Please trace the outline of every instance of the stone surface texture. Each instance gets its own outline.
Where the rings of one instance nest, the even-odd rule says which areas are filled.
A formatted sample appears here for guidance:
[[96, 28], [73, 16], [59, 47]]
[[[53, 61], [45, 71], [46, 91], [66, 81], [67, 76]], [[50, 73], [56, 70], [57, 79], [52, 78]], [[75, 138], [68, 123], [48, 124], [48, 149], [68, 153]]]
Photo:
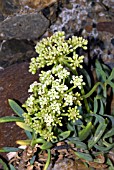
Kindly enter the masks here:
[[13, 16], [6, 19], [0, 23], [0, 38], [1, 40], [12, 39], [28, 39], [30, 40], [38, 38], [42, 35], [43, 35], [46, 30], [49, 26], [49, 21], [42, 15], [38, 13], [34, 14], [28, 14], [16, 16]]
[[5, 67], [6, 67], [17, 62], [28, 61], [29, 61], [31, 57], [35, 57], [36, 55], [34, 48], [37, 40], [41, 37], [48, 28], [52, 22], [53, 23], [56, 20], [57, 14], [58, 5], [58, 1], [54, 0], [47, 0], [43, 1], [37, 0], [30, 1], [32, 0], [22, 0], [24, 1], [18, 0], [0, 0], [0, 66]]
[[[0, 117], [6, 116], [10, 116], [15, 114], [10, 107], [8, 103], [8, 99], [14, 99], [20, 102], [20, 104], [24, 103], [28, 96], [28, 90], [29, 86], [33, 81], [38, 80], [38, 74], [33, 76], [32, 74], [28, 72], [28, 68], [29, 64], [25, 62], [25, 63], [16, 64], [7, 68], [3, 70], [2, 68], [0, 71]], [[7, 146], [15, 146], [15, 141], [26, 137], [23, 131], [13, 123], [2, 123], [4, 124], [0, 124], [0, 147]]]

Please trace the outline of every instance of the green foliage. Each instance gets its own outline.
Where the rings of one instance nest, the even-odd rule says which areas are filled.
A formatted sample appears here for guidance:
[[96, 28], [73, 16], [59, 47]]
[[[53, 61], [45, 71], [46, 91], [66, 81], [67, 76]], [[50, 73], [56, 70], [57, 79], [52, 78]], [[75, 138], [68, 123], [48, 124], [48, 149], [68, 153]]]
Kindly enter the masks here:
[[20, 150], [19, 148], [11, 147], [2, 147], [4, 148], [0, 149], [0, 152], [16, 152]]
[[24, 110], [13, 100], [9, 99], [8, 101], [10, 106], [15, 113], [20, 117], [22, 117], [22, 115], [24, 112]]
[[0, 163], [2, 166], [4, 170], [9, 170], [9, 169], [6, 163], [0, 158]]
[[24, 119], [19, 117], [11, 116], [7, 116], [5, 117], [1, 117], [0, 119], [0, 123], [14, 122], [24, 122]]
[[[92, 81], [93, 78], [89, 73], [82, 65], [84, 56], [79, 56], [76, 52], [77, 48], [87, 49], [87, 41], [80, 37], [73, 37], [67, 40], [66, 40], [63, 32], [58, 32], [51, 37], [42, 40], [37, 44], [35, 49], [39, 56], [31, 59], [29, 70], [34, 75], [40, 67], [39, 82], [36, 81], [31, 84], [28, 92], [31, 93], [26, 102], [22, 106], [26, 109], [26, 113], [17, 103], [10, 99], [9, 104], [14, 111], [17, 115], [17, 117], [10, 117], [0, 118], [0, 123], [7, 122], [15, 121], [17, 125], [24, 129], [27, 136], [29, 140], [20, 140], [16, 142], [21, 145], [25, 145], [23, 144], [34, 146], [38, 144], [40, 150], [47, 150], [48, 154], [48, 158], [46, 164], [44, 168], [46, 170], [49, 164], [51, 157], [51, 149], [55, 146], [57, 142], [64, 141], [69, 144], [74, 144], [74, 147], [78, 149], [78, 151], [74, 151], [75, 155], [81, 159], [85, 159], [86, 162], [92, 161], [95, 162], [97, 158], [95, 157], [102, 153], [102, 155], [107, 156], [107, 154], [114, 146], [114, 115], [110, 113], [107, 113], [108, 102], [109, 89], [112, 93], [114, 86], [114, 68], [112, 70], [105, 65], [96, 60], [94, 70], [96, 79], [94, 83]], [[109, 165], [109, 169], [113, 168], [111, 160], [107, 158], [107, 165]], [[1, 148], [0, 152], [4, 151], [8, 151], [8, 148]]]
[[74, 152], [78, 157], [86, 160], [87, 161], [93, 161], [93, 159], [91, 155], [87, 153], [75, 152]]
[[11, 170], [16, 170], [14, 166], [11, 164], [9, 165], [10, 169]]

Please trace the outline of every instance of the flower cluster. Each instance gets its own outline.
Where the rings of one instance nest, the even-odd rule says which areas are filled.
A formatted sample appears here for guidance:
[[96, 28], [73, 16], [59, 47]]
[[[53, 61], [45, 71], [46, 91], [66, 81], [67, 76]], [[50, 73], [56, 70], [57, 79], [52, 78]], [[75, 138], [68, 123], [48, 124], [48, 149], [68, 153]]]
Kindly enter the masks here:
[[[44, 39], [36, 46], [36, 50], [39, 54], [38, 58], [32, 60], [30, 67], [31, 73], [35, 73], [36, 69], [43, 67], [47, 65], [52, 65], [51, 69], [47, 71], [41, 70], [39, 77], [39, 82], [35, 81], [34, 83], [30, 85], [28, 92], [32, 93], [31, 94], [23, 106], [27, 109], [27, 113], [24, 113], [24, 117], [25, 121], [30, 127], [34, 129], [35, 133], [43, 137], [49, 141], [56, 137], [54, 133], [54, 128], [58, 126], [64, 126], [64, 120], [63, 122], [64, 116], [69, 121], [75, 121], [82, 117], [79, 113], [79, 108], [81, 104], [82, 99], [80, 91], [83, 85], [86, 85], [83, 81], [83, 76], [74, 75], [66, 65], [62, 61], [62, 56], [64, 60], [67, 55], [79, 46], [84, 47], [85, 49], [86, 41], [80, 38], [73, 37], [73, 39], [65, 40], [63, 32], [59, 32], [54, 35], [50, 38]], [[77, 67], [80, 67], [83, 60], [77, 57]], [[70, 58], [69, 60], [70, 64], [74, 64], [73, 63]], [[71, 57], [73, 61], [76, 57]]]
[[[83, 39], [82, 37], [78, 37], [74, 36], [71, 38], [70, 37], [67, 41], [65, 38], [64, 32], [58, 32], [56, 33], [50, 37], [46, 38], [48, 39], [43, 39], [39, 42], [37, 43], [36, 48], [35, 47], [37, 54], [38, 52], [38, 57], [36, 58], [32, 58], [31, 61], [30, 67], [29, 71], [33, 73], [31, 74], [35, 74], [38, 68], [42, 68], [46, 66], [46, 65], [49, 66], [55, 64], [61, 63], [62, 65], [64, 62], [68, 62], [73, 69], [76, 69], [76, 67], [82, 67], [81, 62], [82, 64], [84, 56], [78, 56], [75, 51], [76, 51], [77, 48], [80, 47], [84, 49], [87, 49], [87, 40]], [[73, 53], [73, 57], [71, 57], [67, 56], [71, 53]]]

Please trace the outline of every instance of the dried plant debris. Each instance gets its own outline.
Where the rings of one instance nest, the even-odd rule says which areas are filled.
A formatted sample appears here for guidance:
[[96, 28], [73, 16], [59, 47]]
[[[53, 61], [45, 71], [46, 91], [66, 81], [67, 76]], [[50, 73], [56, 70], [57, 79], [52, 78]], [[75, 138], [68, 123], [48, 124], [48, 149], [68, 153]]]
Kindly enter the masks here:
[[[85, 160], [80, 158], [80, 159], [75, 155], [73, 150], [78, 150], [79, 152], [79, 149], [75, 148], [73, 144], [71, 146], [67, 144], [64, 142], [59, 142], [55, 147], [51, 149], [51, 162], [47, 170], [80, 170], [89, 170], [89, 166], [94, 168], [99, 170], [104, 169], [104, 170], [108, 168], [108, 165], [105, 164], [105, 157], [101, 154], [98, 155], [94, 161], [95, 162], [87, 161]], [[29, 146], [24, 150], [21, 152], [17, 152], [16, 156], [11, 159], [9, 163], [13, 165], [17, 170], [43, 170], [48, 157], [48, 155], [46, 151], [40, 151], [38, 145], [37, 145], [33, 148], [30, 146]], [[88, 165], [88, 166], [85, 166], [85, 164]]]

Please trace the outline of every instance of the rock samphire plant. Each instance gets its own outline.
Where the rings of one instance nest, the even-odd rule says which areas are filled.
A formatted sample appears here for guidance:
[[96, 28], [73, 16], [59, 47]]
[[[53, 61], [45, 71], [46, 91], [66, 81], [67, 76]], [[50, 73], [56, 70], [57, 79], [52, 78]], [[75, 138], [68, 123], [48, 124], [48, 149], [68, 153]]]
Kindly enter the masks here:
[[[100, 164], [102, 168], [108, 167], [110, 170], [114, 168], [111, 158], [107, 156], [114, 145], [114, 115], [110, 111], [108, 103], [109, 94], [113, 93], [114, 83], [114, 68], [112, 70], [105, 65], [96, 60], [94, 66], [94, 76], [91, 77], [88, 71], [83, 66], [83, 62], [84, 56], [78, 54], [80, 49], [85, 50], [87, 49], [87, 41], [81, 37], [72, 36], [72, 38], [66, 39], [64, 33], [65, 32], [58, 32], [50, 37], [42, 39], [35, 47], [38, 57], [31, 59], [29, 70], [33, 75], [39, 70], [39, 75], [38, 80], [32, 83], [28, 91], [30, 94], [28, 98], [21, 108], [15, 101], [9, 99], [9, 104], [18, 116], [4, 117], [0, 119], [0, 123], [14, 121], [19, 126], [24, 129], [28, 139], [26, 140], [20, 140], [16, 142], [18, 144], [27, 146], [26, 150], [31, 147], [33, 152], [26, 158], [30, 166], [34, 167], [35, 162], [38, 157], [35, 153], [41, 154], [45, 150], [48, 155], [44, 170], [48, 169], [51, 159], [51, 150], [56, 147], [58, 142], [63, 141], [72, 150], [77, 159], [81, 159], [87, 166], [91, 165], [93, 167], [96, 165]], [[16, 151], [20, 148], [3, 147], [0, 151], [4, 152]], [[10, 161], [9, 165], [11, 169], [14, 168]]]

